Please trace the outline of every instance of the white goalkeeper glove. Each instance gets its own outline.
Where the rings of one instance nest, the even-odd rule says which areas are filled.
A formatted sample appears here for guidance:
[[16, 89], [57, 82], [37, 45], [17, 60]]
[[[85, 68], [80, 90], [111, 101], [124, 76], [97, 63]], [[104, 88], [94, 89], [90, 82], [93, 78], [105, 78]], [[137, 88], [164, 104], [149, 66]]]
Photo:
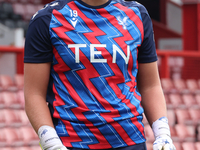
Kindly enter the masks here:
[[40, 139], [40, 143], [39, 143], [42, 149], [43, 150], [68, 150], [62, 143], [56, 132], [56, 130], [52, 127], [44, 125], [45, 126], [41, 126], [38, 131], [38, 135]]
[[161, 117], [161, 118], [155, 121], [152, 125], [153, 132], [154, 134], [155, 140], [153, 144], [153, 150], [176, 150], [175, 146], [174, 146], [171, 138], [170, 129], [168, 123], [168, 119], [165, 117]]

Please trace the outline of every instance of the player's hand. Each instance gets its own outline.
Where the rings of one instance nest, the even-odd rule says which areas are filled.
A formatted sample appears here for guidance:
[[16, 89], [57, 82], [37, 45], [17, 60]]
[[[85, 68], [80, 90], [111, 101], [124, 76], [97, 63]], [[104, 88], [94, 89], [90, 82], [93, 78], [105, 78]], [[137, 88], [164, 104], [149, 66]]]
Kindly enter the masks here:
[[165, 117], [161, 117], [152, 124], [152, 128], [154, 133], [155, 141], [153, 144], [153, 150], [176, 150], [175, 146], [173, 144], [171, 137], [170, 129], [168, 123], [168, 119]]
[[41, 126], [38, 131], [38, 135], [40, 139], [40, 145], [42, 149], [43, 150], [68, 150], [62, 143], [55, 130], [55, 129], [49, 126]]
[[165, 135], [157, 137], [154, 143], [153, 144], [153, 150], [176, 150], [175, 146], [174, 146], [171, 138], [167, 135]]

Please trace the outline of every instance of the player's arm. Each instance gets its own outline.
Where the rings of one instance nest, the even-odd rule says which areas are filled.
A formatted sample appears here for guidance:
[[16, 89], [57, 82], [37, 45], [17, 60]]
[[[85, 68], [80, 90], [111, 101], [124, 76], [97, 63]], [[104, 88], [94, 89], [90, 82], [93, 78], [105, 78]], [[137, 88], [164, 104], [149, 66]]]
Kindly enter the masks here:
[[38, 135], [40, 139], [41, 148], [44, 150], [66, 150], [59, 138], [54, 128], [52, 120], [49, 109], [46, 102], [46, 96], [48, 84], [49, 83], [50, 69], [51, 63], [25, 63], [24, 66], [24, 80], [25, 86], [24, 84], [25, 102], [25, 109], [28, 117], [33, 127]]
[[157, 66], [157, 62], [153, 62], [151, 63], [139, 63], [138, 70], [138, 87], [139, 91], [141, 94], [142, 99], [141, 103], [144, 109], [144, 112], [150, 125], [151, 125], [154, 133], [155, 139], [155, 141], [153, 145], [153, 149], [156, 150], [173, 150], [177, 149], [175, 148], [171, 139], [170, 130], [168, 123], [167, 116], [166, 104], [165, 100], [160, 81], [160, 79]]
[[36, 132], [38, 132], [38, 129], [43, 125], [47, 125], [53, 127], [53, 125], [51, 117], [46, 101], [46, 94], [49, 80], [50, 70], [50, 63], [25, 63], [24, 66], [24, 83], [25, 105], [25, 109], [28, 117], [32, 125]]
[[141, 102], [144, 109], [145, 114], [148, 120], [150, 125], [159, 118], [165, 116], [166, 116], [166, 105], [165, 100], [161, 86], [160, 81], [159, 75], [158, 73], [157, 62], [153, 62], [151, 63], [139, 63], [138, 70], [137, 82], [139, 91], [141, 94], [142, 98], [142, 102]]

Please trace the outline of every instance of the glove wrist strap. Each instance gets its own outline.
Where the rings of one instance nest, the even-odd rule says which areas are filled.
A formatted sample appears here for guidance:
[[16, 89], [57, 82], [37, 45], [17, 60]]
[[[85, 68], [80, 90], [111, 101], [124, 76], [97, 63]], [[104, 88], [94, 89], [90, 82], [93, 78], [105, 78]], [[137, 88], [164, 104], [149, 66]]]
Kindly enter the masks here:
[[44, 125], [45, 126], [41, 126], [38, 131], [38, 135], [40, 139], [40, 143], [41, 147], [45, 150], [56, 145], [57, 145], [60, 146], [58, 145], [62, 146], [62, 141], [61, 143], [60, 139], [57, 134], [55, 129], [52, 127]]
[[163, 135], [167, 135], [171, 137], [170, 130], [168, 123], [168, 119], [166, 117], [162, 117], [160, 118], [153, 123], [152, 126], [153, 131], [155, 139], [159, 136]]

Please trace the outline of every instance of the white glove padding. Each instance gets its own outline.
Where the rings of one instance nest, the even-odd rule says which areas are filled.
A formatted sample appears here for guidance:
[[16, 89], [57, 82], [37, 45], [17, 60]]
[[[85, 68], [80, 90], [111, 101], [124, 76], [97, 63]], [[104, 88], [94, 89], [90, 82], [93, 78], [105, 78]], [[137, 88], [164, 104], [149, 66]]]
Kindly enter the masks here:
[[161, 117], [161, 118], [155, 121], [152, 125], [153, 133], [154, 133], [155, 141], [153, 144], [153, 150], [176, 150], [175, 146], [174, 146], [171, 138], [170, 129], [168, 123], [168, 119], [165, 117]]
[[171, 138], [167, 135], [163, 135], [158, 137], [157, 138], [153, 144], [153, 150], [176, 150], [175, 146], [174, 146]]
[[62, 143], [56, 132], [56, 131], [53, 127], [47, 126], [41, 126], [38, 131], [38, 135], [40, 139], [40, 145], [43, 150], [68, 150]]

